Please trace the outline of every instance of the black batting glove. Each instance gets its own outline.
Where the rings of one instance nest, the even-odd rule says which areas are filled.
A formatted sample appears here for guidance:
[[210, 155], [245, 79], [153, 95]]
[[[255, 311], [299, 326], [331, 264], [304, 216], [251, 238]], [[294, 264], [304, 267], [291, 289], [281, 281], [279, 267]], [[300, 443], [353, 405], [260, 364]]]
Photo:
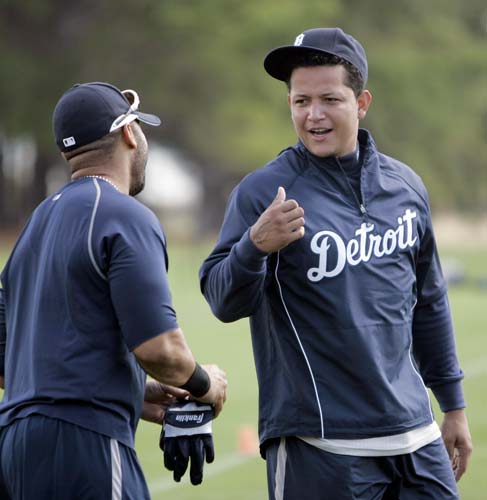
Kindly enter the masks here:
[[183, 401], [175, 403], [167, 408], [160, 437], [160, 447], [164, 454], [164, 466], [173, 473], [174, 481], [179, 482], [186, 471], [190, 460], [190, 479], [192, 484], [196, 485], [202, 483], [204, 461], [211, 463], [214, 459], [214, 450], [212, 434], [212, 422], [214, 415], [214, 410], [211, 405], [192, 401]]

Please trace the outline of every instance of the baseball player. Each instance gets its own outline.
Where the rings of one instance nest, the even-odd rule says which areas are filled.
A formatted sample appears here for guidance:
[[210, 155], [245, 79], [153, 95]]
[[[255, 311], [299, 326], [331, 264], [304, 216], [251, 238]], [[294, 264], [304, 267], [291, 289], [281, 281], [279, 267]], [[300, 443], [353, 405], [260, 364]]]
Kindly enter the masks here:
[[[71, 168], [72, 180], [38, 206], [22, 232], [1, 275], [3, 290], [0, 298], [0, 346], [0, 381], [5, 390], [0, 406], [0, 499], [149, 499], [149, 492], [134, 450], [134, 436], [139, 417], [162, 424], [164, 408], [178, 397], [191, 396], [199, 401], [212, 404], [217, 415], [221, 410], [226, 396], [226, 375], [215, 365], [200, 366], [195, 360], [178, 325], [173, 307], [166, 273], [168, 264], [165, 237], [155, 215], [132, 197], [143, 189], [147, 150], [147, 142], [140, 124], [160, 125], [159, 117], [139, 112], [139, 95], [133, 90], [122, 91], [107, 83], [93, 82], [74, 86], [61, 97], [54, 110], [53, 125], [56, 142]], [[155, 379], [146, 384], [146, 372]]]
[[[365, 51], [360, 43], [340, 29], [318, 28], [299, 33], [294, 44], [273, 49], [265, 58], [264, 67], [271, 76], [286, 83], [292, 120], [299, 140], [264, 167], [248, 175], [231, 193], [217, 245], [200, 269], [201, 288], [215, 315], [225, 323], [249, 316], [259, 388], [259, 424], [261, 451], [267, 462], [269, 499], [361, 499], [458, 499], [456, 483], [466, 469], [472, 446], [464, 410], [465, 406], [446, 289], [435, 244], [427, 192], [420, 178], [406, 165], [379, 152], [369, 131], [358, 128], [373, 99], [366, 87], [368, 69]], [[427, 387], [431, 388], [444, 414], [441, 431], [433, 415]]]

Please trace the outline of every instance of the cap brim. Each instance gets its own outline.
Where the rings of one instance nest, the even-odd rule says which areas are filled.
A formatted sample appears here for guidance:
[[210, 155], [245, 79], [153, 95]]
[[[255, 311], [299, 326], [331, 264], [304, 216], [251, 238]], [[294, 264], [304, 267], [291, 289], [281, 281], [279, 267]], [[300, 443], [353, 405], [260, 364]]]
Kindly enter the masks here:
[[144, 113], [137, 111], [132, 112], [137, 116], [137, 119], [144, 123], [145, 123], [152, 126], [160, 126], [161, 122], [160, 118], [155, 115], [151, 114]]
[[269, 75], [279, 80], [284, 81], [288, 80], [292, 70], [303, 55], [307, 53], [320, 53], [336, 55], [330, 52], [311, 47], [301, 45], [299, 46], [285, 46], [277, 48], [268, 53], [264, 60], [264, 67]]

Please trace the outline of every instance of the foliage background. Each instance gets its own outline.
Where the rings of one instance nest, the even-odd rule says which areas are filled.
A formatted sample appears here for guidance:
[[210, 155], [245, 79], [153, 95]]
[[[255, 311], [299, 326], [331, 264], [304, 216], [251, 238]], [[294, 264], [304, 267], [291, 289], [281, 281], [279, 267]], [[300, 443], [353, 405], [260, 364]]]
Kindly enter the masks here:
[[[274, 47], [290, 43], [306, 28], [338, 25], [364, 43], [369, 59], [369, 85], [375, 100], [363, 126], [371, 130], [381, 150], [411, 165], [423, 178], [429, 190], [434, 214], [449, 212], [480, 217], [484, 234], [487, 217], [487, 49], [487, 12], [484, 0], [302, 0], [103, 0], [0, 0], [0, 269], [12, 247], [13, 239], [34, 207], [47, 193], [50, 168], [61, 160], [51, 135], [51, 111], [62, 93], [76, 82], [101, 80], [140, 91], [143, 107], [162, 116], [165, 127], [147, 131], [153, 141], [177, 147], [198, 164], [205, 195], [203, 208], [195, 214], [203, 235], [211, 239], [222, 219], [224, 203], [230, 189], [244, 174], [262, 165], [295, 140], [282, 84], [267, 76], [261, 65], [266, 52]], [[170, 246], [170, 278], [179, 319], [198, 360], [220, 363], [227, 371], [230, 383], [229, 399], [222, 417], [215, 423], [217, 462], [206, 469], [208, 475], [202, 487], [173, 486], [155, 444], [158, 432], [143, 424], [138, 432], [138, 452], [155, 498], [262, 499], [266, 497], [264, 464], [258, 457], [238, 462], [238, 433], [242, 426], [256, 423], [257, 393], [247, 321], [224, 326], [213, 317], [197, 289], [197, 269], [210, 248], [204, 241], [201, 246]], [[485, 276], [486, 250], [477, 248], [479, 231], [471, 236], [470, 244], [456, 236], [456, 246], [448, 251], [468, 269], [470, 282], [451, 292], [460, 358], [467, 375], [465, 386], [475, 450], [468, 475], [460, 484], [463, 499], [480, 500], [486, 491], [487, 433], [484, 402], [486, 363], [485, 319], [486, 294], [471, 283]], [[19, 138], [31, 141], [35, 148], [34, 172], [11, 175], [9, 144]], [[212, 475], [214, 469], [236, 462], [236, 466]]]
[[143, 106], [160, 114], [166, 126], [148, 132], [154, 140], [177, 147], [199, 165], [205, 194], [204, 209], [197, 214], [205, 228], [216, 229], [230, 187], [246, 173], [262, 165], [295, 140], [286, 103], [286, 91], [282, 83], [268, 77], [261, 65], [266, 52], [275, 47], [293, 42], [297, 34], [310, 27], [340, 26], [364, 43], [369, 59], [369, 86], [375, 99], [363, 126], [371, 130], [381, 150], [409, 164], [426, 180], [434, 209], [486, 215], [487, 208], [487, 171], [485, 167], [487, 130], [486, 90], [487, 76], [487, 12], [483, 1], [423, 0], [307, 0], [303, 3], [292, 0], [106, 0], [102, 2], [95, 0], [0, 0], [0, 139], [0, 146], [16, 136], [33, 138], [37, 151], [34, 176], [20, 186], [5, 176], [7, 156], [3, 157], [4, 168], [0, 170], [0, 228], [21, 225], [34, 206], [46, 195], [48, 169], [60, 159], [51, 135], [51, 112], [60, 95], [75, 82], [101, 80], [141, 91]]

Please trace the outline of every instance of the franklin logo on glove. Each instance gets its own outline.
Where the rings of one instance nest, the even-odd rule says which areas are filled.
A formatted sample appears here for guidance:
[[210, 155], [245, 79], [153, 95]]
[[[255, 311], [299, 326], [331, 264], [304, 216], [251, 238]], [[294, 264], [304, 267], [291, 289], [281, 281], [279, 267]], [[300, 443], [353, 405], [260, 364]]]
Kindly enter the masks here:
[[212, 435], [212, 422], [214, 415], [213, 406], [195, 401], [182, 401], [174, 404], [167, 408], [160, 437], [160, 447], [164, 454], [164, 464], [167, 469], [173, 472], [174, 481], [179, 482], [186, 471], [190, 460], [190, 479], [192, 484], [196, 485], [202, 483], [204, 461], [211, 463], [214, 459], [214, 449]]
[[201, 424], [205, 415], [204, 416], [204, 412], [201, 412], [201, 413], [193, 415], [183, 414], [179, 415], [175, 415], [174, 420], [178, 423], [187, 423], [185, 422], [196, 423]]

